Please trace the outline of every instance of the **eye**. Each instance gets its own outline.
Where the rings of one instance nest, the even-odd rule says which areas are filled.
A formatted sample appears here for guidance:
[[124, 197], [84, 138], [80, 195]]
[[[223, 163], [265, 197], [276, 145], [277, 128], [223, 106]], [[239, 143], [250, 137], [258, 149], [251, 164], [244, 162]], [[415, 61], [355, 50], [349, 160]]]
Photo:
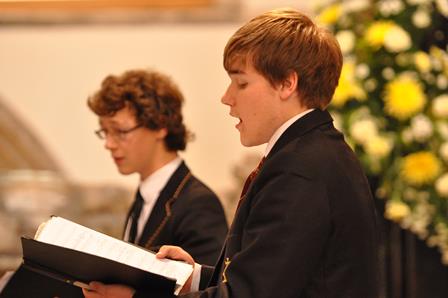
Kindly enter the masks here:
[[237, 86], [239, 89], [243, 89], [247, 87], [248, 83], [247, 82], [243, 82], [241, 83], [237, 83]]

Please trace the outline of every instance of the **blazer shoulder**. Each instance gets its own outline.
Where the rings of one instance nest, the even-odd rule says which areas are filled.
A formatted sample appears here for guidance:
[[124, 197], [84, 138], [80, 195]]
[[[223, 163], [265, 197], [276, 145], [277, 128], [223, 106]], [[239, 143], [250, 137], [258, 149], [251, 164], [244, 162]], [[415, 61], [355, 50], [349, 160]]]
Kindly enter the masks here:
[[295, 174], [312, 179], [314, 177], [318, 177], [323, 173], [320, 171], [331, 171], [331, 167], [335, 165], [335, 163], [339, 164], [339, 159], [344, 158], [356, 159], [353, 152], [344, 140], [344, 136], [329, 123], [318, 127], [292, 139], [284, 146], [269, 158], [266, 163], [266, 168], [283, 173]]
[[179, 195], [179, 204], [181, 201], [183, 205], [199, 204], [216, 205], [222, 208], [221, 202], [220, 202], [219, 198], [215, 192], [204, 183], [195, 176], [193, 174]]

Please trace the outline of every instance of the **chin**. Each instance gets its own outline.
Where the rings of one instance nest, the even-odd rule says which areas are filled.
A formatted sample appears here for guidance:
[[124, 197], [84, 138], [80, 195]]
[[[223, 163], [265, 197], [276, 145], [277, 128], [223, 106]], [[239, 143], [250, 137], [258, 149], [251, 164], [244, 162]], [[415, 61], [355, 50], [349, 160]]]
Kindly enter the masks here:
[[253, 137], [251, 138], [242, 134], [240, 134], [240, 141], [243, 146], [247, 147], [251, 147], [258, 146], [264, 144], [266, 144], [269, 140], [269, 138], [264, 138], [264, 136], [259, 136]]
[[256, 146], [262, 144], [260, 143], [255, 142], [252, 140], [250, 140], [246, 138], [241, 137], [240, 140], [241, 144], [246, 147], [251, 147]]
[[119, 173], [123, 175], [129, 175], [135, 172], [136, 171], [134, 171], [127, 169], [118, 168]]

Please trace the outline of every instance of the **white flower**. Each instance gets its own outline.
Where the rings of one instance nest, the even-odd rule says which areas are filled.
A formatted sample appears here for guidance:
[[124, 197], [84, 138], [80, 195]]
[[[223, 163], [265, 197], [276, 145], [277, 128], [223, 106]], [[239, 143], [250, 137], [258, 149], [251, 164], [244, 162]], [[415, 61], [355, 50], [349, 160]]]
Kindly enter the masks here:
[[448, 17], [448, 0], [436, 0], [436, 2], [437, 8], [440, 13], [446, 17]]
[[366, 80], [364, 86], [367, 92], [368, 91], [373, 91], [377, 86], [377, 81], [373, 78], [369, 78], [371, 79]]
[[434, 115], [434, 116], [442, 118], [447, 118], [448, 116], [448, 96], [447, 94], [443, 94], [433, 99], [432, 104], [432, 112]]
[[437, 129], [439, 133], [444, 140], [448, 140], [448, 123], [442, 121], [438, 121], [436, 124]]
[[438, 71], [442, 71], [443, 67], [442, 61], [439, 59], [437, 59], [433, 57], [431, 57], [432, 59], [431, 58], [432, 65], [434, 70]]
[[444, 173], [440, 178], [436, 180], [435, 185], [436, 190], [439, 195], [445, 198], [448, 198], [448, 173]]
[[394, 78], [395, 74], [394, 70], [391, 67], [387, 67], [382, 70], [382, 76], [387, 80], [392, 80]]
[[378, 3], [378, 7], [381, 14], [387, 17], [388, 16], [400, 13], [403, 10], [404, 6], [401, 0], [383, 0]]
[[415, 140], [419, 142], [423, 142], [430, 138], [432, 136], [433, 132], [433, 125], [430, 119], [426, 116], [422, 114], [420, 114], [411, 119], [411, 129]]
[[406, 144], [408, 144], [412, 142], [414, 137], [412, 130], [409, 128], [407, 128], [403, 130], [401, 135], [402, 141]]
[[338, 113], [332, 110], [331, 115], [333, 119], [333, 123], [336, 129], [339, 129], [337, 130], [342, 131], [343, 126], [342, 125], [343, 121], [341, 115]]
[[431, 22], [431, 20], [428, 12], [424, 9], [419, 9], [413, 14], [412, 19], [412, 21], [414, 25], [418, 28], [425, 28], [429, 26]]
[[429, 4], [431, 4], [429, 3], [433, 0], [407, 0], [408, 4], [413, 5]]
[[426, 74], [427, 73], [431, 70], [431, 60], [428, 54], [422, 51], [419, 51], [414, 54], [414, 62], [416, 66], [419, 71]]
[[365, 150], [368, 155], [374, 158], [382, 158], [388, 155], [390, 152], [392, 148], [392, 142], [387, 138], [377, 135], [374, 136], [366, 140], [365, 146]]
[[392, 52], [398, 52], [406, 50], [410, 48], [411, 46], [411, 40], [409, 35], [407, 32], [397, 25], [395, 25], [386, 33], [384, 41], [384, 45], [386, 49]]
[[355, 12], [364, 10], [370, 6], [370, 2], [367, 0], [347, 0], [343, 2], [342, 3], [342, 8], [344, 13]]
[[368, 65], [364, 63], [360, 63], [362, 64], [357, 65], [355, 71], [356, 76], [361, 79], [365, 79], [370, 73], [370, 69]]
[[340, 31], [336, 34], [336, 38], [339, 42], [342, 53], [345, 55], [349, 53], [353, 50], [355, 43], [355, 36], [353, 32], [349, 30], [342, 30], [344, 31]]
[[372, 138], [377, 135], [378, 131], [376, 124], [372, 119], [368, 118], [367, 119], [363, 119], [355, 122], [351, 125], [350, 130], [350, 134], [351, 136], [357, 143], [362, 144], [366, 143], [370, 138]]
[[438, 74], [437, 81], [437, 87], [442, 90], [447, 88], [448, 86], [448, 80], [446, 76], [442, 74], [440, 74], [439, 76]]
[[444, 161], [448, 163], [448, 142], [443, 143], [440, 147], [439, 150], [439, 152], [441, 157]]
[[403, 219], [408, 216], [411, 212], [411, 211], [408, 205], [402, 202], [398, 201], [388, 201], [386, 204], [385, 213], [385, 217], [392, 220], [397, 221], [399, 221]]

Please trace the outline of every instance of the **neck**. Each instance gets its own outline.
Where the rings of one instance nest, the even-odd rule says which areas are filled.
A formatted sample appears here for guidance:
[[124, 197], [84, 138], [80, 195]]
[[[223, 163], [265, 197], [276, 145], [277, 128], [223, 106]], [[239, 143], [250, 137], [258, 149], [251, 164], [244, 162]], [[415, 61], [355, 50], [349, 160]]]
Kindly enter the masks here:
[[293, 93], [289, 98], [285, 100], [281, 106], [281, 111], [279, 119], [279, 124], [277, 127], [277, 129], [283, 124], [295, 116], [304, 112], [309, 109], [309, 108], [305, 106], [301, 103], [301, 99], [299, 97], [296, 93]]
[[158, 170], [178, 157], [178, 155], [176, 151], [161, 151], [163, 152], [159, 152], [158, 156], [155, 159], [151, 166], [146, 169], [146, 171], [143, 171], [140, 175], [140, 180], [142, 181]]

